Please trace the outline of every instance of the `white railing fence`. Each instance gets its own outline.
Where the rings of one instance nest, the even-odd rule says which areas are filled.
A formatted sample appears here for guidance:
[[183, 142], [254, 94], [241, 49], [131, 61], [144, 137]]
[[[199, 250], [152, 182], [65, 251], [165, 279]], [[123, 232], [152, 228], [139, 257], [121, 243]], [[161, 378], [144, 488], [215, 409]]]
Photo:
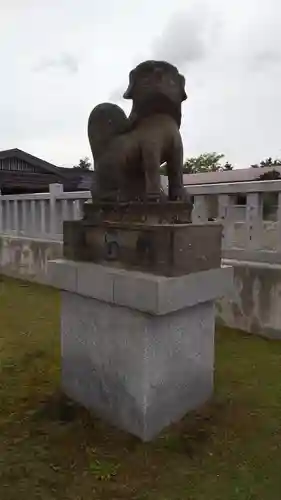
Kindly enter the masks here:
[[[225, 256], [259, 260], [281, 262], [281, 180], [274, 181], [258, 181], [238, 183], [201, 185], [187, 187], [188, 191], [194, 198], [193, 222], [205, 222], [212, 218], [223, 224], [223, 239], [222, 246]], [[237, 205], [237, 198], [245, 197], [245, 205]]]
[[[215, 220], [223, 224], [223, 241], [222, 246], [225, 256], [233, 257], [232, 251], [244, 251], [244, 257], [253, 255], [259, 260], [271, 260], [281, 262], [281, 180], [274, 181], [258, 181], [238, 183], [199, 185], [187, 186], [187, 190], [194, 198], [193, 223], [204, 223], [211, 219]], [[79, 192], [64, 192], [61, 184], [51, 184], [48, 193], [44, 193], [21, 195], [10, 195], [0, 196], [0, 233], [16, 235], [42, 239], [62, 240], [63, 220], [76, 220], [82, 217], [82, 205], [92, 197], [89, 191]], [[271, 204], [269, 212], [270, 216], [264, 214], [265, 200], [267, 205], [271, 199]], [[237, 205], [237, 200], [244, 197], [245, 205]]]
[[10, 195], [0, 196], [0, 233], [9, 234], [34, 238], [62, 240], [63, 226], [63, 220], [76, 220], [81, 218], [83, 204], [90, 199], [91, 195], [89, 191], [77, 192], [64, 192], [62, 184], [51, 184], [48, 193], [42, 193], [18, 195]]

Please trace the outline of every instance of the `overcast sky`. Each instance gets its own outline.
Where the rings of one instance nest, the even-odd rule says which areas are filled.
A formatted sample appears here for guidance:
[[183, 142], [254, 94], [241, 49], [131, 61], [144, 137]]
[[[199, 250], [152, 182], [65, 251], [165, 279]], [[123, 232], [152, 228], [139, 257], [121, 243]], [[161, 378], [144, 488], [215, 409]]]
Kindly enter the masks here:
[[188, 99], [183, 106], [182, 133], [186, 157], [213, 151], [225, 153], [226, 159], [239, 167], [245, 167], [268, 156], [281, 157], [281, 4], [279, 0], [118, 0], [0, 0], [0, 48], [1, 70], [0, 113], [0, 150], [17, 147], [58, 165], [72, 166], [83, 156], [91, 156], [87, 135], [87, 122], [90, 111], [97, 104], [104, 101], [115, 101], [129, 113], [130, 103], [121, 99], [127, 85], [129, 70], [144, 59], [164, 59], [176, 65], [185, 76]]

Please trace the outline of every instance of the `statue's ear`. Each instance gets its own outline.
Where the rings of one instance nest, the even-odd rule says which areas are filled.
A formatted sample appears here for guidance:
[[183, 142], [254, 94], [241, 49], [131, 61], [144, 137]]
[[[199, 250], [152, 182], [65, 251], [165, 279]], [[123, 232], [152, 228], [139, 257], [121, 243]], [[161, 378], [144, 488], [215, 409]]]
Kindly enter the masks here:
[[129, 84], [127, 89], [123, 95], [123, 98], [126, 99], [132, 99], [133, 97], [133, 91], [135, 78], [134, 77], [134, 71], [131, 71], [129, 75]]
[[182, 90], [182, 101], [185, 101], [187, 99], [187, 95], [185, 89], [185, 80], [184, 76], [180, 74], [179, 76], [181, 88]]

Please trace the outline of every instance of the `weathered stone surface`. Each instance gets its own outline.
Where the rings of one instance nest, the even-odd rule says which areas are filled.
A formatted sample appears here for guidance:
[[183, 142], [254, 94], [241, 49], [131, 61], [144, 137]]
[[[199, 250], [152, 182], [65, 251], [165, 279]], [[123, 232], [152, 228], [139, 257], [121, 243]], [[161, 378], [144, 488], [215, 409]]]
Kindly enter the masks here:
[[181, 104], [187, 98], [185, 90], [185, 80], [174, 65], [161, 61], [145, 61], [137, 66], [130, 74], [129, 86], [124, 95], [124, 99], [133, 99], [132, 111], [128, 119], [120, 106], [109, 103], [104, 103], [95, 107], [90, 115], [88, 125], [88, 136], [95, 164], [95, 178], [92, 190], [93, 200], [129, 201], [133, 200], [158, 199], [166, 196], [161, 192], [160, 171], [160, 165], [166, 161], [169, 184], [169, 200], [187, 200], [187, 194], [183, 186], [183, 149], [181, 136], [179, 130], [181, 122]]
[[68, 395], [111, 423], [147, 441], [152, 439], [166, 426], [179, 419], [188, 411], [200, 406], [211, 396], [213, 387], [214, 351], [214, 307], [212, 301], [165, 316], [153, 316], [122, 307], [115, 306], [67, 292], [62, 293], [62, 381], [64, 390]]
[[166, 276], [176, 276], [220, 267], [221, 259], [221, 242], [222, 226], [214, 224], [210, 225], [152, 223], [116, 222], [86, 223], [81, 221], [80, 225], [76, 222], [64, 222], [64, 257], [73, 260], [77, 260], [108, 264], [117, 267], [131, 268]]
[[62, 242], [24, 237], [18, 236], [13, 236], [6, 234], [0, 234], [0, 274], [26, 280], [33, 281], [44, 284], [50, 284], [50, 277], [48, 271], [48, 261], [54, 259], [59, 259], [62, 255]]
[[281, 340], [281, 318], [280, 309], [281, 287], [281, 265], [258, 262], [226, 260], [227, 264], [233, 266], [233, 286], [230, 294], [218, 301], [216, 307], [217, 318], [218, 324], [235, 329], [239, 329], [255, 335], [259, 335], [270, 338]]
[[70, 260], [83, 260], [87, 259], [87, 252], [84, 227], [80, 220], [74, 220], [70, 221], [63, 221], [63, 255]]
[[[163, 61], [147, 61], [138, 65], [130, 74], [128, 87], [123, 98], [134, 100], [131, 114], [128, 119], [123, 110], [114, 104], [104, 103], [95, 107], [89, 117], [88, 134], [95, 163], [95, 178], [92, 190], [92, 204], [85, 203], [83, 221], [64, 222], [64, 257], [69, 259], [108, 264], [117, 267], [125, 267], [167, 276], [173, 276], [220, 267], [221, 255], [221, 238], [222, 228], [218, 226], [207, 226], [203, 228], [191, 226], [192, 202], [183, 186], [183, 149], [179, 129], [181, 122], [181, 104], [187, 97], [185, 91], [185, 80], [175, 66]], [[160, 167], [165, 162], [169, 185], [168, 198], [161, 189]]]
[[[205, 402], [212, 393], [214, 361], [214, 301], [224, 292], [229, 270], [220, 268], [222, 226], [213, 224], [203, 225], [191, 224], [192, 205], [183, 185], [183, 149], [179, 130], [181, 118], [181, 102], [186, 99], [184, 78], [174, 66], [165, 62], [147, 61], [130, 73], [130, 83], [124, 97], [134, 101], [129, 120], [120, 107], [107, 103], [97, 106], [90, 115], [88, 127], [89, 139], [95, 162], [95, 180], [92, 190], [93, 204], [85, 204], [83, 221], [64, 222], [64, 257], [71, 260], [71, 274], [62, 279], [67, 270], [67, 260], [49, 263], [55, 285], [63, 289], [61, 325], [62, 345], [62, 375], [63, 387], [68, 395], [119, 427], [138, 436], [145, 441], [151, 439], [167, 425]], [[160, 166], [166, 161], [169, 185], [168, 199], [161, 189]]]
[[83, 209], [85, 223], [89, 225], [104, 222], [120, 222], [127, 223], [131, 222], [136, 223], [157, 223], [159, 224], [164, 223], [177, 224], [182, 223], [186, 224], [192, 222], [192, 212], [193, 206], [191, 202], [181, 201], [141, 202], [131, 202], [127, 203], [117, 202], [104, 202], [94, 201], [85, 203]]
[[[211, 396], [213, 384], [214, 354], [214, 301], [226, 292], [231, 282], [231, 268], [220, 268], [173, 278], [89, 263], [60, 260], [49, 263], [55, 285], [62, 289], [61, 335], [62, 339], [62, 382], [65, 392], [71, 397], [115, 425], [139, 437], [145, 441], [150, 440], [168, 424], [182, 417], [186, 412], [203, 404]], [[69, 264], [71, 272], [71, 282], [66, 268]]]
[[[77, 262], [61, 259], [49, 262], [49, 272], [52, 277], [54, 285], [60, 289], [120, 306], [127, 307], [155, 315], [161, 315], [171, 313], [186, 307], [191, 307], [204, 302], [211, 301], [228, 293], [232, 286], [232, 267], [227, 267], [194, 273], [185, 276], [173, 277], [158, 276], [153, 274], [116, 268], [90, 263]], [[71, 274], [72, 280], [68, 279]]]

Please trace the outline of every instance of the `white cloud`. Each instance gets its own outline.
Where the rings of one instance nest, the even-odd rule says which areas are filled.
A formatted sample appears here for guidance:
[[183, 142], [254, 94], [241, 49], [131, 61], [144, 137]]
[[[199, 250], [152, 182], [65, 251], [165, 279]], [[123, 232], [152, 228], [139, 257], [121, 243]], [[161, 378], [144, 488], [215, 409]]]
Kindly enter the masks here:
[[186, 10], [179, 11], [172, 15], [161, 34], [157, 37], [153, 46], [153, 56], [157, 59], [165, 59], [172, 63], [182, 66], [187, 66], [192, 63], [199, 61], [209, 56], [218, 41], [220, 26], [218, 13], [208, 8], [208, 4], [198, 1], [190, 5]]
[[211, 0], [187, 2], [183, 0], [161, 0], [136, 2], [108, 0], [97, 2], [88, 0], [48, 0], [2, 0], [1, 5], [0, 28], [0, 57], [2, 68], [0, 103], [0, 149], [19, 147], [58, 164], [74, 164], [81, 157], [90, 154], [87, 136], [87, 122], [91, 109], [100, 102], [112, 100], [128, 110], [128, 103], [121, 98], [127, 86], [129, 70], [143, 60], [154, 57], [167, 59], [177, 64], [186, 77], [189, 100], [184, 104], [182, 132], [186, 156], [214, 150], [225, 153], [229, 161], [244, 166], [258, 161], [266, 156], [276, 156], [280, 154], [279, 126], [281, 110], [281, 72], [280, 68], [281, 44], [281, 6], [278, 0], [269, 0], [265, 3], [260, 0]]
[[67, 53], [63, 53], [56, 57], [44, 57], [34, 66], [34, 70], [36, 71], [57, 70], [61, 70], [65, 71], [70, 74], [77, 73], [79, 68], [79, 64], [77, 59], [72, 55]]

